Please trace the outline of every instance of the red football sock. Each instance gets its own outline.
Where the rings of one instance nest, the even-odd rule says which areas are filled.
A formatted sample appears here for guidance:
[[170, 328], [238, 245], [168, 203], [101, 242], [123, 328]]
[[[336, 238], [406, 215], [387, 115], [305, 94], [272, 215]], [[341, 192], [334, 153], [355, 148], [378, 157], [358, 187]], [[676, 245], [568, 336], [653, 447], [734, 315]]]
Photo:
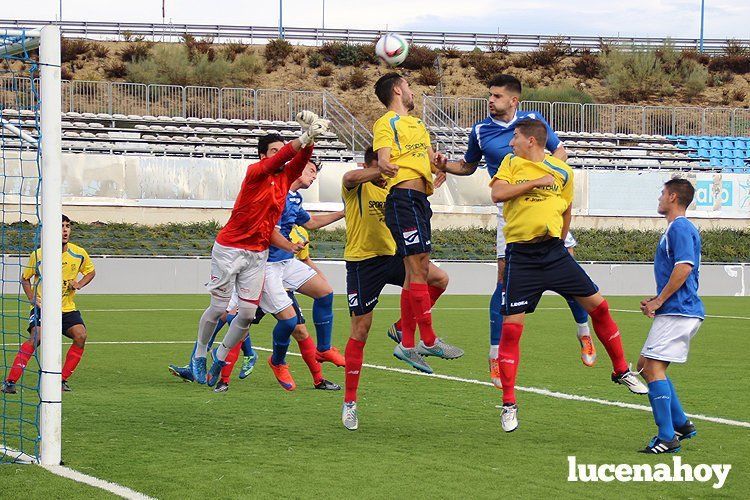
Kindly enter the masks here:
[[307, 365], [312, 376], [314, 384], [318, 384], [323, 380], [321, 364], [317, 361], [315, 356], [316, 346], [311, 337], [308, 337], [302, 341], [298, 341], [300, 352], [303, 359]]
[[345, 395], [344, 402], [350, 402], [357, 401], [357, 391], [363, 362], [365, 342], [350, 338], [345, 349]]
[[409, 296], [414, 316], [419, 327], [420, 339], [428, 346], [433, 346], [436, 340], [436, 336], [432, 327], [431, 304], [427, 283], [410, 283]]
[[602, 303], [589, 313], [591, 318], [594, 330], [599, 340], [604, 346], [613, 364], [614, 371], [619, 374], [624, 372], [629, 369], [627, 362], [625, 358], [619, 330], [616, 324], [610, 314], [608, 304], [605, 299]]
[[79, 363], [83, 354], [84, 350], [83, 348], [76, 345], [72, 344], [69, 349], [66, 356], [65, 362], [62, 369], [62, 380], [65, 381], [71, 376]]
[[24, 342], [21, 346], [14, 360], [6, 380], [12, 383], [16, 383], [20, 378], [29, 360], [33, 356], [35, 349], [34, 343], [30, 340]]
[[428, 292], [430, 297], [431, 305], [434, 305], [442, 294], [444, 293], [446, 289], [429, 285], [428, 286]]
[[416, 321], [414, 317], [410, 296], [411, 294], [409, 289], [402, 289], [400, 300], [402, 336], [402, 344], [404, 347], [411, 348], [415, 347], [415, 339]]
[[222, 368], [220, 380], [225, 383], [228, 384], [230, 380], [232, 372], [236, 363], [239, 358], [239, 354], [242, 345], [242, 341], [240, 341], [228, 352], [225, 359], [226, 365]]
[[503, 323], [501, 336], [499, 346], [499, 363], [503, 395], [503, 404], [515, 404], [516, 400], [515, 395], [515, 384], [518, 367], [520, 359], [520, 340], [524, 325], [511, 323]]

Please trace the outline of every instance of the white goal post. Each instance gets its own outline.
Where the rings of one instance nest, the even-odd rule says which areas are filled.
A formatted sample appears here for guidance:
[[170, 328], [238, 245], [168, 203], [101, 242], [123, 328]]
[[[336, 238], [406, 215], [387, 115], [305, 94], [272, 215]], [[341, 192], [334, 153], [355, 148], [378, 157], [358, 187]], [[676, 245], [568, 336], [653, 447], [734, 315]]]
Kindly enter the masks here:
[[[37, 151], [38, 170], [41, 176], [41, 195], [38, 208], [40, 212], [42, 261], [41, 268], [42, 311], [39, 356], [40, 369], [39, 388], [39, 456], [33, 457], [21, 452], [17, 453], [18, 457], [35, 461], [44, 465], [61, 465], [61, 436], [62, 394], [61, 387], [62, 347], [62, 300], [61, 161], [61, 51], [60, 30], [58, 26], [50, 25], [37, 30], [0, 29], [0, 37], [7, 42], [0, 44], [0, 56], [9, 60], [18, 59], [28, 64], [33, 63], [27, 54], [35, 49], [39, 49], [38, 67], [39, 83], [36, 90], [39, 106], [35, 110], [39, 117], [38, 139], [5, 119], [0, 117], [0, 126], [3, 130], [4, 135], [16, 137]], [[3, 447], [6, 452], [11, 448]]]
[[43, 269], [42, 292], [42, 311], [40, 357], [41, 372], [40, 383], [40, 464], [45, 465], [59, 465], [61, 461], [61, 426], [62, 404], [61, 378], [62, 356], [62, 292], [61, 285], [62, 279], [61, 180], [61, 54], [60, 31], [58, 26], [49, 25], [41, 29], [39, 51], [41, 107], [40, 114], [41, 136], [39, 142], [41, 157], [42, 185], [42, 243]]

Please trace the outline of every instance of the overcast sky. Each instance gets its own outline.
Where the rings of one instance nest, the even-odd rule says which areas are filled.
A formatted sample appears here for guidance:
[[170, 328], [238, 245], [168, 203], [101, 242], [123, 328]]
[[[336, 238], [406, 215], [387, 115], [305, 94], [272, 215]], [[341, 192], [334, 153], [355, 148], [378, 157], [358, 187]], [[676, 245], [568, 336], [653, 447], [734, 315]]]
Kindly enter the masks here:
[[[476, 32], [498, 32], [518, 34], [628, 35], [662, 37], [697, 37], [699, 32], [701, 0], [631, 0], [624, 2], [573, 0], [534, 0], [518, 1], [496, 0], [410, 0], [406, 1], [382, 0], [359, 1], [351, 0], [325, 0], [325, 23], [326, 27], [374, 29]], [[222, 24], [273, 26], [278, 25], [278, 0], [166, 0], [166, 19], [175, 23]], [[62, 0], [62, 15], [64, 20], [85, 20], [135, 22], [162, 22], [162, 0], [130, 0], [122, 1]], [[737, 38], [750, 39], [750, 0], [705, 0], [706, 5], [705, 38]], [[28, 0], [24, 2], [5, 0], [0, 16], [4, 19], [57, 19], [60, 0]], [[283, 0], [284, 26], [319, 27], [323, 21], [323, 0]]]

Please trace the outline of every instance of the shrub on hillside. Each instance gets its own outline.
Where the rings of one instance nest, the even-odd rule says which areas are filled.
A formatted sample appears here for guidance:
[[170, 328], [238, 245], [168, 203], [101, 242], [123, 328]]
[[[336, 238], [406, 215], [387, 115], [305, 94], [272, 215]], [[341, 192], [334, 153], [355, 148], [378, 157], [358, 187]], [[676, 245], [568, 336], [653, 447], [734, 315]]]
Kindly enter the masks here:
[[670, 77], [663, 69], [654, 50], [644, 50], [634, 49], [627, 51], [619, 50], [613, 48], [610, 52], [603, 56], [602, 60], [606, 84], [613, 98], [634, 102], [654, 96], [668, 95], [673, 93], [674, 89], [670, 82]]
[[308, 56], [308, 67], [314, 69], [320, 67], [323, 61], [323, 58], [321, 54], [317, 52], [311, 52]]
[[428, 67], [433, 67], [438, 56], [438, 52], [435, 50], [425, 46], [416, 44], [414, 44], [409, 47], [409, 52], [401, 67], [407, 69], [416, 70]]
[[588, 49], [584, 49], [575, 61], [572, 69], [574, 73], [584, 78], [590, 79], [598, 77], [602, 69], [602, 66], [599, 55], [593, 53]]
[[118, 60], [114, 60], [110, 61], [104, 65], [103, 69], [105, 76], [109, 79], [121, 79], [126, 77], [127, 73], [127, 69], [126, 64]]
[[225, 59], [231, 62], [235, 61], [238, 55], [244, 54], [248, 47], [248, 46], [241, 42], [228, 42], [222, 47], [221, 52]]
[[440, 74], [435, 68], [431, 67], [425, 67], [420, 70], [416, 81], [422, 85], [431, 86], [437, 86], [440, 82]]
[[486, 85], [496, 76], [502, 73], [507, 69], [508, 65], [505, 61], [492, 54], [485, 54], [480, 51], [476, 50], [462, 56], [461, 61], [461, 65], [466, 68], [470, 67], [474, 69], [477, 78]]
[[373, 62], [374, 54], [374, 45], [370, 44], [353, 44], [342, 42], [326, 42], [317, 50], [323, 60], [338, 66], [358, 66], [364, 63]]
[[92, 46], [87, 40], [71, 38], [63, 38], [61, 40], [61, 62], [64, 63], [76, 60], [79, 56], [83, 56], [92, 50]]
[[446, 58], [451, 59], [457, 59], [461, 57], [462, 53], [457, 47], [453, 46], [448, 46], [438, 50], [438, 52]]
[[686, 97], [690, 100], [701, 94], [706, 87], [709, 75], [707, 68], [695, 60], [687, 59], [682, 61], [679, 67], [680, 75], [684, 85]]
[[102, 59], [106, 58], [109, 54], [109, 49], [101, 43], [95, 42], [90, 42], [91, 51], [96, 58]]
[[593, 97], [586, 92], [569, 85], [560, 85], [562, 86], [543, 87], [539, 88], [527, 87], [523, 88], [522, 95], [522, 100], [529, 101], [564, 102], [578, 103], [585, 104], [594, 102]]
[[263, 72], [263, 63], [258, 55], [247, 52], [237, 55], [231, 64], [230, 77], [233, 84], [252, 84], [256, 82], [257, 76]]
[[560, 37], [555, 37], [544, 43], [537, 49], [527, 53], [519, 55], [516, 59], [514, 65], [521, 68], [534, 68], [546, 66], [552, 66], [561, 60], [566, 56], [570, 54], [570, 48], [564, 38]]
[[129, 43], [120, 50], [120, 60], [125, 63], [133, 63], [148, 58], [153, 46], [153, 42], [143, 41], [135, 41]]
[[188, 85], [192, 84], [192, 63], [189, 58], [187, 49], [184, 45], [168, 44], [155, 46], [149, 58], [140, 58], [126, 64], [127, 72], [127, 81], [135, 83], [154, 84]]
[[293, 47], [290, 42], [282, 39], [275, 39], [269, 41], [266, 45], [264, 51], [264, 55], [268, 63], [274, 65], [283, 65], [286, 59], [293, 51]]
[[329, 64], [325, 63], [327, 64], [323, 64], [318, 68], [317, 72], [318, 76], [324, 77], [328, 77], [332, 75], [334, 70], [333, 66]]
[[508, 48], [509, 43], [507, 35], [502, 36], [504, 37], [498, 37], [495, 41], [490, 41], [487, 45], [488, 51], [492, 53], [509, 54], [510, 52]]
[[356, 89], [364, 87], [368, 83], [368, 79], [366, 74], [364, 70], [360, 68], [354, 68], [351, 73], [348, 80], [350, 88]]
[[204, 54], [209, 61], [213, 61], [216, 56], [216, 52], [213, 46], [213, 38], [209, 37], [198, 39], [188, 33], [182, 35], [183, 43], [187, 49], [189, 59], [192, 61], [196, 61]]

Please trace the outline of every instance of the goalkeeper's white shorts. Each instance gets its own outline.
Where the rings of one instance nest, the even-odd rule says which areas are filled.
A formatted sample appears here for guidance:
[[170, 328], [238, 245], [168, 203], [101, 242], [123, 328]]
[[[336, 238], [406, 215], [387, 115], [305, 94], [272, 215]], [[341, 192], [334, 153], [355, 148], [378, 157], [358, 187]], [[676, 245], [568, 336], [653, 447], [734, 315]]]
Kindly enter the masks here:
[[268, 250], [259, 252], [223, 246], [215, 242], [212, 249], [210, 279], [206, 286], [209, 292], [215, 297], [230, 301], [234, 289], [240, 299], [251, 302], [256, 302], [260, 299], [265, 273]]
[[296, 291], [317, 274], [316, 271], [297, 259], [293, 258], [277, 262], [270, 262], [266, 264], [266, 279], [260, 301], [260, 306], [263, 311], [270, 314], [277, 314], [292, 305], [292, 301], [286, 291]]

